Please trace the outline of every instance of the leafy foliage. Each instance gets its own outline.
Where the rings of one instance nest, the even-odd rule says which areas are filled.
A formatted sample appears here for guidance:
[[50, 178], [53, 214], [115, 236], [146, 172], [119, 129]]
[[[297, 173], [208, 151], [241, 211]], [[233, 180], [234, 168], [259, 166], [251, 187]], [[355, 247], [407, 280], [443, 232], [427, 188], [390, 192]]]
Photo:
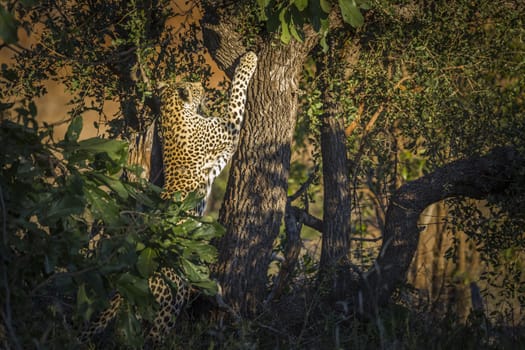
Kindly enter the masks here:
[[[384, 219], [390, 196], [401, 185], [456, 159], [482, 154], [495, 147], [511, 146], [523, 152], [525, 136], [524, 79], [518, 78], [525, 75], [523, 63], [525, 56], [523, 21], [525, 8], [518, 1], [475, 4], [467, 1], [437, 2], [430, 4], [383, 1], [373, 1], [365, 23], [354, 36], [332, 32], [326, 35], [330, 48], [327, 54], [319, 51], [305, 65], [301, 89], [306, 92], [300, 97], [301, 105], [295, 144], [314, 151], [310, 161], [319, 165], [318, 122], [327, 109], [327, 102], [320, 98], [321, 92], [337, 103], [340, 113], [337, 117], [345, 120], [350, 168], [348, 173], [353, 182], [352, 229], [353, 249], [351, 253], [352, 261], [365, 269], [372, 266], [377, 256], [385, 223]], [[474, 247], [479, 250], [487, 271], [481, 278], [500, 301], [513, 299], [512, 308], [519, 314], [524, 291], [517, 286], [523, 283], [523, 267], [515, 262], [522, 258], [523, 242], [523, 183], [516, 183], [509, 192], [489, 198], [489, 209], [480, 210], [486, 203], [456, 205], [449, 213], [448, 227], [455, 227], [454, 233], [467, 232]], [[322, 69], [330, 55], [338, 57], [327, 70], [329, 85], [320, 87]], [[320, 211], [318, 202], [310, 201], [310, 212]], [[311, 186], [310, 191], [321, 197], [318, 187]], [[306, 171], [298, 172], [303, 178]], [[295, 187], [295, 178], [290, 187]]]
[[[6, 5], [21, 31], [38, 38], [34, 44], [27, 48], [20, 45], [15, 49], [11, 66], [3, 65], [2, 72], [8, 79], [2, 82], [2, 92], [6, 98], [15, 99], [17, 95], [37, 98], [47, 94], [46, 84], [50, 79], [64, 86], [71, 99], [69, 103], [69, 120], [91, 111], [100, 115], [96, 127], [109, 126], [109, 135], [113, 137], [128, 137], [134, 132], [146, 130], [157, 115], [158, 106], [155, 97], [157, 82], [174, 77], [203, 80], [211, 75], [209, 68], [204, 62], [204, 56], [199, 51], [199, 41], [187, 38], [196, 36], [195, 22], [190, 21], [192, 8], [188, 5], [178, 13], [168, 0], [150, 1], [133, 0], [128, 2], [110, 1], [94, 3], [62, 1], [41, 1], [33, 3], [26, 1], [8, 1]], [[120, 107], [115, 116], [107, 115], [106, 105], [108, 101], [116, 102]], [[181, 28], [170, 27], [168, 20], [176, 16]]]
[[[388, 2], [377, 2], [374, 6], [377, 10], [362, 29], [360, 59], [349, 67], [352, 73], [347, 92], [355, 107], [346, 114], [359, 119], [366, 136], [359, 138], [350, 137], [350, 152], [357, 155], [354, 172], [358, 176], [357, 191], [361, 193], [356, 204], [362, 212], [357, 214], [361, 217], [372, 217], [384, 211], [390, 194], [404, 182], [417, 177], [455, 159], [484, 153], [493, 147], [510, 145], [521, 151], [525, 150], [524, 80], [515, 78], [525, 74], [521, 63], [525, 56], [525, 44], [523, 40], [523, 7], [516, 2], [475, 5], [464, 0], [451, 3], [440, 2], [432, 6], [414, 6]], [[506, 203], [514, 203], [516, 208], [523, 208], [523, 200], [514, 196], [520, 192], [517, 187], [514, 192], [490, 199], [494, 206], [490, 221], [504, 217], [496, 208], [505, 208], [507, 224], [499, 227], [470, 228], [483, 233], [483, 239], [477, 242], [480, 250], [489, 245], [493, 248], [484, 258], [488, 262], [495, 252], [523, 244], [520, 239], [508, 239], [503, 237], [520, 237], [521, 216]], [[476, 224], [454, 209], [451, 213], [454, 228], [466, 229], [466, 223]], [[381, 214], [376, 219], [365, 219], [371, 232], [376, 227], [382, 229]], [[497, 245], [489, 243], [491, 239], [502, 239]], [[473, 218], [471, 210], [464, 211], [467, 217]], [[359, 191], [361, 184], [365, 186], [365, 190]]]
[[[5, 149], [0, 156], [0, 187], [3, 230], [1, 252], [5, 266], [1, 280], [2, 320], [10, 341], [23, 347], [29, 344], [54, 348], [73, 347], [75, 331], [62, 332], [73, 324], [80, 326], [108, 305], [109, 296], [117, 290], [126, 300], [118, 317], [117, 326], [120, 342], [129, 346], [141, 346], [143, 329], [137, 319], [151, 320], [157, 307], [149, 291], [147, 279], [162, 266], [173, 268], [190, 283], [208, 295], [216, 293], [216, 283], [210, 280], [208, 265], [214, 261], [217, 253], [209, 241], [223, 233], [222, 227], [209, 218], [196, 218], [187, 214], [201, 200], [194, 196], [171, 202], [160, 201], [160, 188], [140, 179], [141, 167], [127, 165], [128, 143], [122, 140], [97, 138], [80, 140], [85, 112], [95, 111], [100, 117], [97, 127], [111, 118], [103, 113], [106, 101], [115, 101], [122, 107], [109, 124], [111, 135], [125, 138], [132, 133], [144, 131], [156, 116], [155, 87], [158, 80], [199, 73], [209, 76], [209, 66], [196, 70], [196, 64], [203, 62], [202, 55], [179, 55], [176, 47], [169, 44], [177, 34], [165, 25], [168, 17], [177, 15], [167, 1], [137, 1], [126, 2], [114, 1], [92, 3], [60, 1], [10, 1], [1, 7], [2, 23], [0, 35], [6, 44], [14, 43], [17, 29], [25, 30], [27, 34], [38, 33], [36, 43], [27, 48], [17, 44], [8, 46], [13, 54], [12, 64], [1, 66], [0, 141]], [[54, 141], [53, 127], [44, 123], [44, 129], [37, 123], [38, 115], [34, 99], [46, 95], [46, 84], [50, 80], [63, 84], [71, 97], [67, 131], [63, 140]], [[184, 40], [186, 54], [199, 41]]]
[[364, 24], [364, 19], [360, 9], [369, 9], [370, 7], [367, 0], [338, 0], [336, 5], [331, 0], [299, 0], [287, 1], [265, 0], [258, 0], [257, 2], [259, 9], [258, 16], [259, 20], [265, 22], [266, 28], [269, 32], [274, 32], [280, 29], [280, 39], [282, 43], [288, 44], [292, 37], [296, 40], [302, 42], [304, 38], [303, 26], [309, 23], [316, 32], [320, 32], [323, 37], [321, 44], [326, 51], [328, 48], [325, 38], [329, 28], [328, 16], [333, 6], [338, 6], [344, 22], [354, 27], [358, 27]]
[[[141, 329], [132, 325], [137, 313], [144, 319], [151, 319], [156, 305], [150, 294], [147, 280], [161, 265], [176, 268], [187, 280], [207, 293], [215, 294], [216, 284], [210, 280], [207, 265], [215, 260], [217, 252], [208, 242], [222, 233], [222, 228], [212, 221], [200, 220], [185, 214], [198, 203], [198, 198], [192, 197], [182, 202], [165, 203], [159, 199], [160, 189], [144, 181], [134, 183], [120, 180], [121, 172], [126, 169], [127, 145], [123, 141], [94, 138], [77, 141], [82, 123], [81, 118], [72, 120], [64, 141], [56, 143], [49, 142], [47, 131], [40, 132], [34, 120], [26, 118], [29, 127], [3, 119], [0, 137], [0, 142], [6, 147], [0, 158], [0, 179], [3, 231], [1, 250], [5, 267], [2, 283], [2, 306], [16, 316], [12, 321], [15, 329], [27, 331], [19, 336], [22, 343], [31, 342], [34, 337], [41, 339], [42, 345], [59, 341], [62, 318], [88, 319], [107, 305], [108, 295], [117, 289], [124, 297], [128, 305], [120, 317], [128, 320], [122, 330], [126, 343], [138, 345]], [[41, 338], [43, 334], [49, 334], [49, 339]]]

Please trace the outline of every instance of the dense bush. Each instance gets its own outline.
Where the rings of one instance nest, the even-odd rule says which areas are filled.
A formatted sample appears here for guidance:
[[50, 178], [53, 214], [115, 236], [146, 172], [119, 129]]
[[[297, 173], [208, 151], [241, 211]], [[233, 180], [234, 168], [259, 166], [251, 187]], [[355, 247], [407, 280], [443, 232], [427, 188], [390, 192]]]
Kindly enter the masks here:
[[132, 182], [122, 179], [123, 172], [136, 172], [141, 169], [126, 167], [127, 144], [123, 141], [94, 138], [78, 141], [82, 120], [76, 117], [70, 125], [64, 140], [56, 143], [50, 141], [48, 130], [40, 130], [30, 113], [34, 105], [29, 104], [29, 110], [19, 109], [22, 123], [15, 123], [6, 119], [1, 121], [0, 142], [5, 147], [0, 157], [0, 199], [2, 218], [2, 277], [1, 281], [2, 317], [11, 340], [16, 340], [24, 347], [32, 343], [44, 346], [71, 344], [77, 331], [92, 315], [108, 305], [109, 296], [117, 290], [125, 297], [127, 305], [119, 316], [118, 327], [126, 344], [140, 344], [141, 329], [137, 317], [151, 320], [157, 307], [150, 293], [147, 280], [160, 266], [172, 267], [194, 285], [211, 294], [216, 292], [215, 283], [209, 279], [209, 269], [205, 266], [215, 259], [216, 251], [208, 242], [222, 233], [221, 227], [214, 222], [195, 218], [186, 213], [200, 201], [194, 196], [171, 203], [159, 200], [160, 189], [143, 180]]

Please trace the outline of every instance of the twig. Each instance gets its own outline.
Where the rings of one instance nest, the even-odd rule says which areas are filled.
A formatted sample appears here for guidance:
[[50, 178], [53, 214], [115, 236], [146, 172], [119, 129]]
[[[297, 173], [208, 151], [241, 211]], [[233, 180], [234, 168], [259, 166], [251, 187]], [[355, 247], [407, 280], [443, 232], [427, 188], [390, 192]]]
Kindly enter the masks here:
[[21, 54], [22, 52], [23, 51], [19, 51], [12, 46], [13, 45], [6, 44], [4, 44], [0, 46], [0, 50], [4, 48], [4, 47], [12, 51], [17, 54]]
[[308, 188], [315, 179], [318, 171], [319, 169], [319, 165], [316, 165], [313, 170], [310, 174], [308, 178], [300, 187], [295, 193], [288, 197], [288, 201], [291, 202], [295, 200], [301, 196]]
[[412, 79], [412, 77], [414, 77], [409, 75], [402, 78], [394, 85], [393, 89], [396, 90], [394, 89], [406, 90], [406, 89], [403, 85], [403, 88], [401, 88], [401, 87], [403, 83], [404, 82], [410, 79]]
[[356, 117], [355, 118], [351, 123], [345, 130], [345, 136], [348, 137], [350, 136], [357, 127], [363, 114], [364, 110], [364, 103], [361, 103], [359, 106]]
[[275, 328], [261, 323], [257, 323], [258, 326], [262, 328], [267, 329], [273, 332], [282, 336], [284, 336], [288, 335], [287, 333], [279, 330]]
[[370, 131], [377, 120], [379, 116], [382, 112], [384, 108], [384, 104], [380, 105], [378, 109], [373, 115], [370, 120], [367, 124], [365, 128], [365, 135]]
[[358, 237], [353, 236], [349, 239], [353, 241], [371, 242], [376, 242], [382, 240], [383, 238], [382, 236], [370, 238]]
[[443, 71], [456, 70], [462, 70], [466, 68], [466, 66], [464, 65], [460, 65], [456, 66], [450, 66], [437, 68], [431, 67], [426, 68], [431, 71], [435, 71], [439, 70]]

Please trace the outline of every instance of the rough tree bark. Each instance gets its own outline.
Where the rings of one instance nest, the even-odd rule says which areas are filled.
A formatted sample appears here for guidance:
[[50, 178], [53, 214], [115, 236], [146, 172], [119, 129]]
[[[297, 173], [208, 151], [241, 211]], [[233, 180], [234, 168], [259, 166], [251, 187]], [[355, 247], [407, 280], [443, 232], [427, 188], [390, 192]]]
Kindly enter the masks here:
[[330, 46], [335, 48], [325, 55], [324, 61], [320, 66], [319, 80], [322, 96], [324, 113], [321, 118], [321, 150], [323, 166], [323, 185], [324, 189], [323, 210], [322, 243], [320, 266], [320, 281], [330, 287], [329, 299], [340, 300], [344, 294], [345, 290], [344, 280], [339, 275], [341, 268], [348, 265], [348, 256], [350, 249], [350, 216], [351, 210], [350, 184], [346, 142], [345, 129], [341, 105], [337, 99], [336, 89], [331, 84], [343, 78], [343, 67], [340, 63], [346, 54], [344, 49], [335, 45], [340, 45], [344, 40], [337, 40], [340, 35], [340, 31], [336, 31], [330, 35]]
[[525, 160], [515, 149], [504, 147], [493, 150], [485, 156], [456, 161], [418, 179], [407, 183], [399, 188], [392, 197], [386, 214], [382, 248], [373, 268], [362, 276], [356, 283], [351, 293], [356, 300], [362, 300], [361, 305], [356, 305], [366, 313], [375, 313], [377, 307], [386, 303], [398, 283], [404, 281], [418, 245], [420, 229], [417, 225], [418, 219], [422, 211], [427, 207], [432, 204], [451, 197], [467, 197], [477, 199], [483, 199], [492, 194], [502, 193], [513, 183], [517, 182], [521, 176], [519, 170], [525, 168]]
[[339, 284], [343, 281], [339, 276], [340, 267], [348, 265], [348, 255], [350, 251], [350, 211], [351, 207], [350, 186], [348, 167], [348, 161], [346, 157], [346, 141], [343, 120], [335, 113], [322, 118], [321, 131], [321, 150], [323, 162], [323, 184], [324, 190], [323, 211], [322, 244], [320, 266], [320, 279], [330, 285], [331, 297], [337, 300], [344, 294], [345, 287]]
[[[258, 50], [258, 68], [249, 87], [244, 125], [240, 135], [239, 148], [232, 160], [229, 180], [219, 220], [225, 226], [227, 234], [218, 242], [219, 256], [214, 271], [222, 287], [224, 299], [231, 307], [242, 315], [254, 314], [264, 300], [267, 283], [267, 273], [274, 241], [278, 234], [286, 205], [288, 177], [291, 151], [290, 147], [296, 120], [298, 82], [304, 62], [308, 54], [318, 41], [318, 35], [308, 30], [304, 42], [293, 41], [287, 46], [268, 38], [262, 38]], [[209, 3], [205, 8], [206, 14], [203, 19], [205, 44], [221, 67], [228, 68], [245, 51], [237, 31], [243, 18], [235, 12], [235, 7], [213, 8]]]

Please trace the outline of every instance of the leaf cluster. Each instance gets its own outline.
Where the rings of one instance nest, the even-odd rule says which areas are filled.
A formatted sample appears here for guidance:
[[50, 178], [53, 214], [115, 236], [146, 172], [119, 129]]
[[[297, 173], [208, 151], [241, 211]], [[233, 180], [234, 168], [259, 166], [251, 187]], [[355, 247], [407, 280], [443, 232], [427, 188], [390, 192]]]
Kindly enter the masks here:
[[328, 0], [293, 0], [289, 1], [269, 0], [257, 0], [258, 8], [258, 17], [260, 21], [265, 23], [267, 31], [271, 33], [280, 32], [280, 39], [282, 43], [288, 44], [292, 38], [300, 42], [304, 41], [304, 33], [303, 28], [305, 24], [309, 24], [317, 32], [321, 33], [322, 38], [321, 43], [326, 52], [328, 48], [325, 38], [329, 28], [329, 23], [328, 16], [331, 11], [333, 6], [337, 6], [342, 16], [344, 22], [354, 27], [358, 27], [364, 24], [364, 20], [361, 10], [370, 8], [367, 0], [338, 0], [337, 2]]
[[108, 296], [117, 291], [125, 298], [126, 305], [119, 317], [124, 342], [129, 345], [141, 345], [141, 327], [135, 327], [138, 315], [145, 320], [151, 320], [157, 307], [149, 290], [147, 281], [162, 265], [173, 268], [190, 283], [209, 294], [216, 293], [216, 284], [210, 280], [207, 265], [215, 260], [217, 252], [208, 242], [222, 234], [222, 227], [211, 220], [195, 218], [187, 214], [201, 199], [191, 195], [185, 201], [163, 202], [159, 196], [161, 189], [145, 181], [133, 182], [122, 180], [123, 171], [141, 171], [127, 167], [127, 145], [124, 141], [96, 138], [78, 141], [82, 125], [80, 116], [72, 120], [64, 140], [56, 143], [50, 142], [48, 132], [40, 130], [29, 112], [20, 107], [18, 113], [27, 113], [25, 125], [3, 118], [0, 131], [0, 142], [6, 147], [0, 156], [0, 184], [2, 223], [2, 242], [0, 249], [3, 261], [1, 288], [2, 310], [9, 310], [10, 317], [3, 313], [3, 321], [11, 327], [21, 343], [26, 344], [37, 339], [40, 344], [57, 344], [62, 341], [71, 342], [72, 338], [64, 339], [62, 319], [70, 319], [81, 324], [108, 305]]

